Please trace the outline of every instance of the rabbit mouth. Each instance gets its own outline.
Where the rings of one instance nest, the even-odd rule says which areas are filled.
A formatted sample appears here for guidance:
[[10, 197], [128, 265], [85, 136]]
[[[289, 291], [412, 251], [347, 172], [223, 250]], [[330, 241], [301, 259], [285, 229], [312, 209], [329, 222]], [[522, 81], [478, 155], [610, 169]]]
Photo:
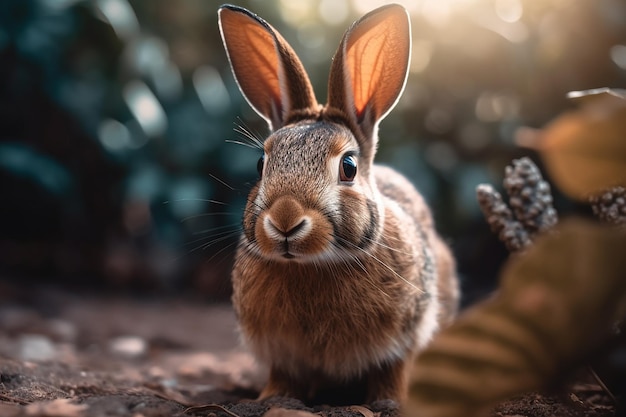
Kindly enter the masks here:
[[302, 261], [311, 256], [311, 254], [304, 253], [300, 253], [298, 246], [298, 242], [294, 242], [294, 240], [288, 238], [284, 238], [282, 242], [276, 244], [273, 251], [270, 253], [265, 255], [273, 258], [277, 258], [284, 261]]
[[288, 238], [285, 238], [283, 243], [284, 247], [284, 251], [281, 256], [286, 259], [288, 260], [296, 258], [296, 255], [292, 253], [290, 253], [289, 248], [289, 242]]
[[293, 231], [285, 232], [279, 232], [273, 228], [271, 221], [267, 220], [261, 221], [257, 228], [255, 235], [255, 245], [263, 257], [280, 261], [303, 262], [307, 262], [324, 255], [328, 250], [328, 246], [332, 239], [332, 227], [324, 224], [322, 225], [308, 217], [307, 217], [302, 226]]

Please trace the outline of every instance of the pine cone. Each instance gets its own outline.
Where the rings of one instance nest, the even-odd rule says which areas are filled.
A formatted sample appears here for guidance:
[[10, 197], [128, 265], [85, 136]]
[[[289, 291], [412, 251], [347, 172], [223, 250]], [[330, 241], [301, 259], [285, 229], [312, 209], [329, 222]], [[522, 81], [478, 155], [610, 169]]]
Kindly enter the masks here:
[[509, 196], [509, 205], [505, 203], [499, 193], [490, 185], [482, 184], [477, 187], [477, 196], [479, 204], [488, 223], [493, 231], [511, 252], [522, 250], [530, 245], [535, 236], [552, 228], [558, 221], [557, 213], [552, 204], [552, 197], [549, 184], [543, 179], [539, 170], [529, 158], [523, 158], [513, 161], [511, 166], [506, 166], [503, 184]]
[[478, 201], [482, 211], [491, 229], [507, 247], [512, 252], [520, 250], [530, 245], [531, 241], [527, 232], [521, 223], [514, 218], [513, 214], [498, 192], [491, 185], [481, 184], [476, 189]]
[[590, 200], [594, 214], [601, 220], [615, 225], [626, 226], [626, 188], [622, 187], [613, 187], [597, 197], [592, 197]]
[[509, 196], [509, 204], [515, 216], [531, 236], [546, 231], [556, 225], [558, 218], [556, 211], [552, 205], [553, 201], [550, 186], [543, 178], [537, 166], [529, 158], [525, 157], [513, 161], [511, 166], [506, 166], [503, 184]]

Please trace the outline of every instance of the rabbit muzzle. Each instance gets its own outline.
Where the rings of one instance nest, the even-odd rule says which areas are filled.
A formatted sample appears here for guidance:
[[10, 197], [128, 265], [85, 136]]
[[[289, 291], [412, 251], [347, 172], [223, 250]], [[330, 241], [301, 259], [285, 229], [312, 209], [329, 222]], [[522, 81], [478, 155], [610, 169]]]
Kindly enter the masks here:
[[296, 199], [290, 196], [281, 196], [272, 203], [269, 208], [261, 212], [255, 226], [255, 237], [261, 253], [266, 257], [285, 261], [294, 260], [302, 261], [312, 256], [318, 255], [324, 252], [332, 239], [332, 225], [316, 210], [306, 208]]

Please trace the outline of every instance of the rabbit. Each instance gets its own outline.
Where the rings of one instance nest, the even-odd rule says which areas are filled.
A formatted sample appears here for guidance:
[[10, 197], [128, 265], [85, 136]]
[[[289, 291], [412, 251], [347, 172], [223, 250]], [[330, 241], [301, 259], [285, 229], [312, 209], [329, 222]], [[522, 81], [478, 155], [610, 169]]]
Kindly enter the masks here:
[[263, 143], [263, 156], [258, 160], [259, 180], [249, 193], [243, 216], [243, 230], [236, 252], [232, 275], [233, 292], [232, 299], [243, 341], [259, 361], [268, 367], [269, 378], [258, 399], [284, 395], [310, 402], [330, 391], [337, 393], [339, 404], [346, 400], [342, 393], [357, 392], [357, 401], [368, 403], [387, 399], [400, 402], [407, 396], [408, 374], [415, 354], [427, 345], [435, 332], [453, 319], [458, 307], [459, 289], [452, 253], [435, 231], [429, 207], [411, 183], [393, 169], [373, 164], [379, 123], [395, 105], [405, 87], [411, 48], [410, 23], [407, 11], [399, 5], [387, 5], [374, 10], [355, 22], [345, 33], [330, 67], [327, 105], [318, 104], [304, 66], [284, 38], [263, 19], [241, 7], [226, 4], [219, 9], [219, 25], [223, 43], [238, 86], [253, 109], [268, 122], [271, 133]]

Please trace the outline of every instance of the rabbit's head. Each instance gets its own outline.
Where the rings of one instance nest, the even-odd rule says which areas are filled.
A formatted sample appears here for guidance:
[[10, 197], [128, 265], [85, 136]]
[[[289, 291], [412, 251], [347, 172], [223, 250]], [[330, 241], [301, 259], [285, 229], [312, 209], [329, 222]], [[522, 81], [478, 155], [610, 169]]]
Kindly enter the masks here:
[[397, 5], [384, 6], [368, 14], [353, 24], [346, 32], [333, 59], [329, 77], [328, 102], [324, 107], [318, 104], [308, 77], [298, 57], [282, 36], [264, 20], [242, 8], [228, 5], [221, 7], [219, 13], [222, 38], [238, 85], [251, 106], [267, 121], [272, 132], [264, 143], [264, 155], [259, 161], [260, 180], [250, 192], [243, 222], [245, 243], [256, 253], [270, 259], [295, 262], [341, 258], [350, 253], [365, 251], [375, 242], [382, 231], [384, 212], [371, 169], [376, 148], [378, 123], [395, 105], [406, 83], [411, 44], [409, 19], [405, 9]]

